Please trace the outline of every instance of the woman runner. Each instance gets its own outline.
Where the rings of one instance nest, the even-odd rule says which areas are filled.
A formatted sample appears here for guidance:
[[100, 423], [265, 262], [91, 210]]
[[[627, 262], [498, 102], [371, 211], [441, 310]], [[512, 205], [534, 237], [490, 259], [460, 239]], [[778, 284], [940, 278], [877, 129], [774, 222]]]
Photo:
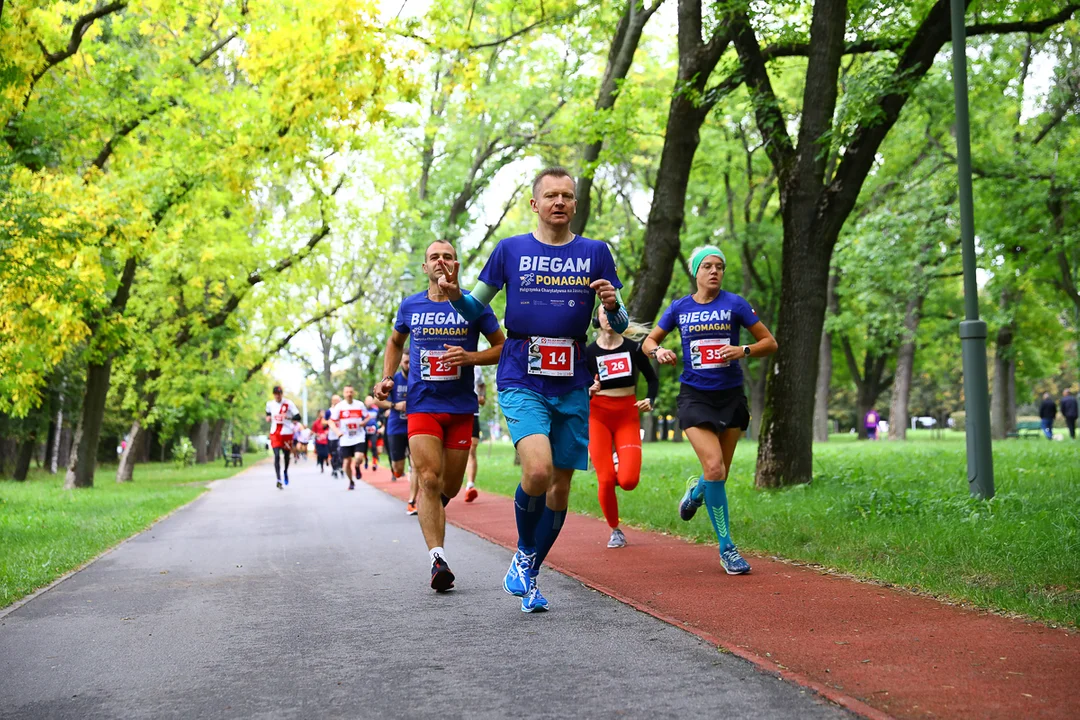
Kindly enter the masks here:
[[[675, 352], [659, 346], [668, 333], [679, 327], [683, 352], [683, 368], [677, 404], [679, 421], [701, 464], [702, 475], [691, 477], [679, 507], [680, 518], [689, 522], [701, 505], [705, 504], [718, 539], [721, 563], [728, 574], [746, 574], [751, 568], [738, 552], [730, 536], [728, 505], [725, 486], [736, 445], [743, 431], [749, 426], [750, 416], [743, 388], [741, 358], [766, 356], [776, 351], [777, 343], [748, 302], [740, 296], [720, 289], [726, 264], [723, 252], [714, 245], [697, 248], [691, 257], [690, 269], [697, 282], [697, 292], [679, 299], [671, 304], [643, 344], [643, 351], [661, 363], [675, 365], [677, 358]], [[750, 345], [740, 346], [740, 328], [748, 329], [756, 341]]]
[[[650, 412], [658, 390], [658, 378], [638, 343], [631, 338], [645, 336], [647, 329], [633, 324], [622, 334], [616, 333], [611, 327], [603, 310], [599, 309], [591, 324], [600, 331], [595, 341], [586, 348], [588, 366], [596, 381], [590, 389], [589, 454], [597, 473], [599, 502], [605, 518], [612, 531], [607, 547], [620, 548], [626, 545], [625, 536], [620, 528], [616, 486], [625, 491], [632, 491], [639, 483], [642, 456], [639, 411]], [[636, 388], [639, 371], [646, 378], [648, 395], [642, 400], [636, 401]], [[618, 457], [618, 467], [613, 463], [612, 447]]]

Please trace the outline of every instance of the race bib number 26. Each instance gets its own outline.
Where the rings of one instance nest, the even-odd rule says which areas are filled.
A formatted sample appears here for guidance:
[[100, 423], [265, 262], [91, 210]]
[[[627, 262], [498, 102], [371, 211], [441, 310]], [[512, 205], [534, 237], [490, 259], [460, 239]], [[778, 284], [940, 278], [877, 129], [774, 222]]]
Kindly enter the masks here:
[[421, 376], [424, 381], [449, 381], [461, 379], [461, 366], [455, 366], [444, 360], [445, 350], [430, 350], [420, 349]]
[[691, 341], [691, 364], [694, 369], [716, 369], [729, 367], [729, 361], [725, 361], [721, 351], [730, 344], [727, 340], [715, 338], [705, 338]]
[[560, 377], [573, 377], [574, 370], [573, 340], [565, 338], [530, 337], [529, 343], [528, 374], [533, 375]]
[[623, 352], [604, 356], [598, 357], [598, 374], [601, 381], [611, 380], [628, 377], [632, 376], [632, 366], [630, 352]]

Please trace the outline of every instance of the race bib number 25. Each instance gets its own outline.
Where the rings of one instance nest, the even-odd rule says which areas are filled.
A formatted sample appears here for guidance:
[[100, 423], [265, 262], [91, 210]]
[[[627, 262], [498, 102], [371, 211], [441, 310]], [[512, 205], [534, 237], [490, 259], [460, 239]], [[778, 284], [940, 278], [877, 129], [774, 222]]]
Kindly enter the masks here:
[[421, 376], [424, 381], [449, 381], [461, 379], [461, 366], [455, 366], [444, 360], [445, 350], [430, 350], [420, 349]]
[[573, 340], [565, 338], [530, 337], [529, 343], [528, 374], [533, 375], [560, 377], [573, 377], [574, 370]]

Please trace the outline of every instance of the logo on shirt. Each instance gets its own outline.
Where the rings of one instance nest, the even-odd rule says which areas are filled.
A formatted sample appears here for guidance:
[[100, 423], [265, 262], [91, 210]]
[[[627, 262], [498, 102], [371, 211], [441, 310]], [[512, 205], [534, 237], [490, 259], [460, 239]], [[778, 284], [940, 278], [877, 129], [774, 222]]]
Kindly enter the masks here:
[[519, 277], [521, 284], [526, 286], [531, 285], [535, 282], [535, 273], [527, 273]]
[[530, 271], [545, 272], [566, 272], [591, 273], [591, 258], [566, 258], [543, 256], [526, 256], [522, 255], [519, 262], [519, 271], [524, 272]]

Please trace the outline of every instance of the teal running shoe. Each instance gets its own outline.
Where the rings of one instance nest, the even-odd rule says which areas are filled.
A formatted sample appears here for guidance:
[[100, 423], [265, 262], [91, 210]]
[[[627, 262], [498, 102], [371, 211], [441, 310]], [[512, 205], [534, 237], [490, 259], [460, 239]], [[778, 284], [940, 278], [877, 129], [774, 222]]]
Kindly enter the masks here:
[[684, 521], [689, 521], [693, 518], [697, 511], [704, 503], [704, 484], [701, 480], [700, 476], [691, 476], [687, 481], [687, 489], [679, 504], [679, 512], [680, 518]]
[[751, 567], [740, 554], [735, 546], [732, 546], [726, 550], [720, 552], [720, 558], [721, 563], [726, 573], [730, 575], [738, 575], [750, 573]]
[[548, 602], [540, 592], [534, 578], [533, 577], [531, 585], [527, 593], [522, 598], [521, 610], [526, 613], [545, 612], [549, 609]]
[[536, 554], [527, 555], [519, 550], [514, 553], [512, 561], [504, 579], [504, 591], [513, 596], [522, 597], [527, 595], [532, 584], [530, 573]]

